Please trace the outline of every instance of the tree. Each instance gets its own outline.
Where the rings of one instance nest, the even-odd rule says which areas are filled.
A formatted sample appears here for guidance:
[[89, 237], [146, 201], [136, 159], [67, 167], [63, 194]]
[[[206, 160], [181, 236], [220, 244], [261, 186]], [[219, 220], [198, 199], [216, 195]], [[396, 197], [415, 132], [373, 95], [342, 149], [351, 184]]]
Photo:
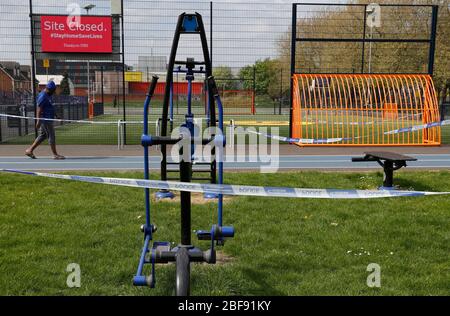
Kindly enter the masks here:
[[213, 69], [213, 74], [216, 79], [216, 83], [219, 89], [222, 90], [233, 90], [237, 88], [236, 81], [234, 80], [235, 78], [230, 67], [228, 66], [218, 66]]
[[63, 76], [63, 78], [60, 84], [60, 94], [63, 95], [70, 95], [70, 91], [69, 78], [67, 73], [66, 72]]
[[[274, 100], [279, 98], [280, 94], [282, 67], [279, 60], [267, 58], [267, 59], [256, 61], [254, 65], [248, 65], [240, 69], [239, 78], [243, 80], [244, 88], [249, 90], [253, 89], [253, 84], [255, 84], [256, 95], [269, 95]], [[289, 87], [288, 82], [283, 87], [288, 88]], [[253, 83], [253, 79], [255, 79], [255, 83]]]
[[[317, 73], [322, 72], [331, 73], [338, 72], [357, 73], [361, 72], [362, 48], [358, 43], [347, 42], [337, 43], [303, 42], [297, 45], [296, 60], [296, 70], [305, 73]], [[396, 43], [378, 43], [370, 44], [366, 43], [364, 53], [364, 73], [368, 72], [369, 49], [371, 45], [370, 63], [371, 72], [402, 73], [423, 73], [427, 71], [428, 55], [428, 44]], [[297, 37], [302, 38], [313, 37], [317, 38], [324, 37], [349, 37], [356, 38], [361, 35], [364, 24], [364, 18], [360, 7], [347, 6], [333, 11], [318, 10], [308, 18], [299, 18], [297, 22]], [[429, 37], [430, 27], [430, 9], [423, 7], [384, 7], [381, 13], [381, 27], [366, 28], [366, 36], [380, 39], [397, 38], [420, 39]], [[433, 76], [436, 89], [442, 100], [446, 90], [450, 90], [450, 25], [450, 8], [447, 0], [424, 0], [420, 1], [402, 0], [396, 0], [397, 4], [432, 4], [439, 5], [434, 71]], [[279, 40], [279, 59], [284, 71], [289, 63], [291, 29]], [[392, 3], [392, 0], [378, 0], [379, 4]], [[354, 0], [349, 3], [363, 4], [368, 1]]]

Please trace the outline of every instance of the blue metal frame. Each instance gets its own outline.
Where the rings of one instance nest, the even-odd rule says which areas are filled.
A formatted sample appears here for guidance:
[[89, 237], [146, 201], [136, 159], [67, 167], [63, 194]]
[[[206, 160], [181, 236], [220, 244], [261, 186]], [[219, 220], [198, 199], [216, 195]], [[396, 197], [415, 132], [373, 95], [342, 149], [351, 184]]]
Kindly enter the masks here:
[[[142, 228], [144, 235], [144, 245], [142, 249], [136, 274], [133, 279], [133, 284], [137, 286], [148, 286], [153, 288], [156, 282], [155, 271], [155, 266], [157, 262], [157, 249], [162, 246], [170, 250], [170, 242], [152, 242], [153, 233], [155, 230], [150, 220], [150, 194], [149, 189], [145, 189], [145, 205], [146, 221]], [[217, 224], [214, 224], [209, 231], [198, 230], [197, 235], [200, 240], [211, 240], [211, 248], [206, 252], [210, 255], [206, 260], [203, 254], [203, 260], [209, 263], [215, 263], [215, 244], [220, 245], [224, 244], [226, 238], [234, 237], [234, 228], [231, 226], [223, 226], [223, 194], [218, 194]], [[148, 116], [151, 99], [159, 77], [154, 76], [147, 95], [144, 105], [143, 134], [141, 138], [141, 142], [144, 148], [144, 178], [148, 180], [150, 178], [149, 163], [149, 152], [148, 147], [155, 143], [156, 137], [152, 137], [148, 132]], [[208, 78], [208, 86], [214, 93], [214, 98], [218, 107], [218, 126], [220, 129], [220, 133], [214, 136], [214, 146], [223, 148], [220, 150], [220, 158], [216, 162], [218, 166], [218, 184], [223, 184], [223, 149], [226, 142], [222, 132], [223, 130], [223, 106], [215, 84], [214, 78], [212, 76]], [[192, 74], [188, 70], [187, 74], [188, 86], [188, 105], [191, 103], [192, 94], [190, 82], [194, 79]], [[182, 125], [189, 127], [193, 120], [193, 114], [188, 106], [188, 112], [186, 116], [186, 122]], [[201, 250], [189, 245], [189, 254], [193, 256], [201, 254]], [[149, 276], [145, 276], [143, 271], [145, 264], [151, 264], [151, 272]], [[174, 254], [182, 245], [172, 250], [172, 258], [176, 258]], [[145, 258], [150, 251], [150, 259]]]
[[173, 82], [171, 82], [170, 85], [170, 94], [169, 111], [169, 115], [170, 125], [171, 131], [173, 128], [173, 120], [174, 116], [173, 105]]
[[[143, 274], [143, 267], [146, 262], [145, 257], [148, 251], [149, 245], [152, 239], [153, 227], [151, 224], [150, 201], [150, 191], [147, 187], [145, 190], [145, 208], [146, 220], [145, 224], [142, 228], [144, 235], [144, 245], [142, 250], [136, 275], [133, 280], [134, 285], [149, 285], [150, 287], [154, 287], [154, 276], [151, 280], [148, 284], [147, 280]], [[143, 133], [142, 138], [142, 142], [147, 141], [151, 138], [148, 132], [148, 115], [150, 103], [159, 78], [157, 76], [153, 76], [145, 101], [144, 106]], [[144, 177], [146, 180], [150, 180], [149, 163], [149, 151], [148, 146], [144, 146]], [[152, 277], [154, 274], [154, 270], [152, 267]]]
[[[190, 192], [181, 192], [181, 244], [171, 250], [170, 242], [162, 242], [152, 241], [155, 227], [151, 222], [151, 205], [149, 189], [145, 189], [145, 207], [146, 219], [142, 229], [144, 236], [144, 245], [142, 249], [136, 274], [133, 279], [133, 284], [137, 286], [147, 286], [154, 287], [156, 282], [155, 273], [155, 264], [162, 262], [176, 261], [176, 254], [180, 248], [188, 248], [189, 260], [193, 262], [206, 262], [211, 264], [216, 262], [214, 245], [224, 245], [225, 238], [234, 237], [234, 228], [230, 226], [223, 226], [223, 194], [218, 194], [217, 223], [208, 231], [197, 231], [197, 237], [201, 240], [211, 240], [211, 248], [204, 252], [191, 244], [191, 207]], [[218, 107], [218, 120], [220, 132], [213, 135], [214, 148], [220, 147], [219, 152], [221, 156], [219, 160], [214, 159], [211, 165], [215, 180], [215, 173], [218, 168], [218, 184], [223, 184], [223, 149], [225, 145], [225, 138], [223, 134], [223, 108], [214, 79], [210, 74], [211, 68], [208, 61], [198, 63], [189, 57], [184, 63], [173, 60], [175, 55], [171, 54], [172, 65], [175, 63], [185, 65], [186, 69], [169, 69], [170, 73], [176, 72], [185, 73], [188, 84], [187, 101], [187, 112], [185, 116], [185, 121], [181, 126], [188, 129], [192, 138], [197, 137], [194, 122], [194, 115], [192, 111], [192, 84], [195, 72], [205, 74], [208, 79], [208, 113], [215, 118], [215, 102]], [[144, 103], [144, 125], [141, 143], [144, 148], [144, 179], [150, 179], [149, 163], [149, 146], [160, 144], [163, 152], [166, 145], [176, 143], [182, 139], [164, 135], [156, 136], [149, 135], [148, 128], [148, 116], [150, 103], [159, 77], [154, 76]], [[180, 15], [176, 34], [190, 32], [199, 32], [204, 38], [204, 32], [200, 16], [197, 12], [194, 16], [185, 14]], [[192, 179], [192, 158], [190, 162], [180, 161], [180, 180], [189, 183]], [[166, 85], [166, 96], [170, 104], [170, 112], [171, 122], [173, 122], [173, 82], [169, 80], [170, 86]], [[173, 193], [168, 191], [157, 192], [157, 197], [173, 197]], [[151, 272], [149, 276], [144, 275], [145, 264], [151, 264]], [[195, 142], [192, 142], [190, 156], [194, 159]], [[195, 70], [195, 65], [205, 65], [205, 69]], [[202, 144], [210, 143], [211, 139], [201, 139]], [[207, 49], [203, 44], [205, 56], [209, 56]], [[215, 119], [209, 125], [216, 126]], [[163, 115], [163, 125], [167, 117]], [[150, 258], [146, 257], [150, 252]], [[179, 25], [183, 27], [180, 31]], [[177, 39], [174, 44], [178, 43]]]

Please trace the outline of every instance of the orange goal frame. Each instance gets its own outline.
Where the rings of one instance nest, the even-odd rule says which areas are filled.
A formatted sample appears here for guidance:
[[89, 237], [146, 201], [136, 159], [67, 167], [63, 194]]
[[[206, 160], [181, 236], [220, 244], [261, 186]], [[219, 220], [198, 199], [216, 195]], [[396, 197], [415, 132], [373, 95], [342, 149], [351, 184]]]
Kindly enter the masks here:
[[441, 144], [441, 130], [439, 126], [403, 132], [390, 132], [396, 130], [440, 121], [438, 102], [431, 75], [421, 74], [293, 74], [291, 137], [302, 139], [336, 139], [343, 138], [343, 141], [336, 141], [313, 143], [300, 142], [296, 145], [305, 146], [434, 146]]

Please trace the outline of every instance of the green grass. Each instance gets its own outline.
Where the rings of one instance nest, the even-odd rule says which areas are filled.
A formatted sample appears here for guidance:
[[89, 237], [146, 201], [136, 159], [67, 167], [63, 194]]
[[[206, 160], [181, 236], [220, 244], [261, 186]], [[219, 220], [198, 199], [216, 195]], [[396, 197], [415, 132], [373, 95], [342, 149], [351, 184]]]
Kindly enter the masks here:
[[[227, 242], [222, 251], [232, 259], [229, 263], [217, 265], [193, 264], [191, 291], [194, 295], [450, 295], [450, 201], [448, 197], [431, 197], [344, 201], [245, 197], [234, 198], [225, 204], [225, 223], [234, 225], [236, 232], [235, 238]], [[143, 193], [141, 189], [126, 188], [0, 173], [0, 295], [169, 295], [173, 294], [175, 269], [173, 264], [157, 266], [157, 289], [132, 287], [131, 280], [136, 270], [142, 243], [142, 234], [138, 229], [144, 220]], [[381, 183], [382, 173], [349, 173], [294, 172], [271, 174], [243, 173], [226, 173], [226, 182], [242, 184], [324, 188], [374, 188]], [[450, 191], [450, 171], [436, 172], [398, 172], [396, 180], [402, 189]], [[152, 205], [152, 220], [158, 227], [155, 240], [179, 241], [179, 205], [167, 201]], [[215, 219], [215, 204], [193, 204], [193, 229], [208, 229]], [[81, 265], [81, 288], [66, 287], [67, 265], [73, 262]], [[368, 288], [366, 266], [371, 263], [378, 263], [381, 267], [381, 288]], [[94, 172], [85, 174], [119, 177], [141, 177], [141, 173]], [[209, 242], [194, 242], [206, 250]]]

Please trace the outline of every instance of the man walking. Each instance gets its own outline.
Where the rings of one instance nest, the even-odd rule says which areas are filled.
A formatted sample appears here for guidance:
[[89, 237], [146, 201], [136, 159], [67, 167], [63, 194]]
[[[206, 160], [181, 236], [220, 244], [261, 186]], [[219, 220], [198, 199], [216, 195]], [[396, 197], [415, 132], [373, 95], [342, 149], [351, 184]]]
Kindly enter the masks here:
[[38, 129], [38, 136], [33, 143], [25, 152], [26, 155], [33, 159], [37, 159], [33, 152], [45, 139], [47, 139], [53, 153], [55, 160], [61, 160], [66, 158], [58, 154], [56, 150], [55, 136], [55, 132], [52, 119], [56, 118], [55, 117], [55, 109], [52, 103], [51, 97], [54, 93], [56, 89], [56, 85], [53, 81], [49, 81], [47, 84], [45, 89], [38, 95], [37, 102], [37, 107], [36, 129]]

